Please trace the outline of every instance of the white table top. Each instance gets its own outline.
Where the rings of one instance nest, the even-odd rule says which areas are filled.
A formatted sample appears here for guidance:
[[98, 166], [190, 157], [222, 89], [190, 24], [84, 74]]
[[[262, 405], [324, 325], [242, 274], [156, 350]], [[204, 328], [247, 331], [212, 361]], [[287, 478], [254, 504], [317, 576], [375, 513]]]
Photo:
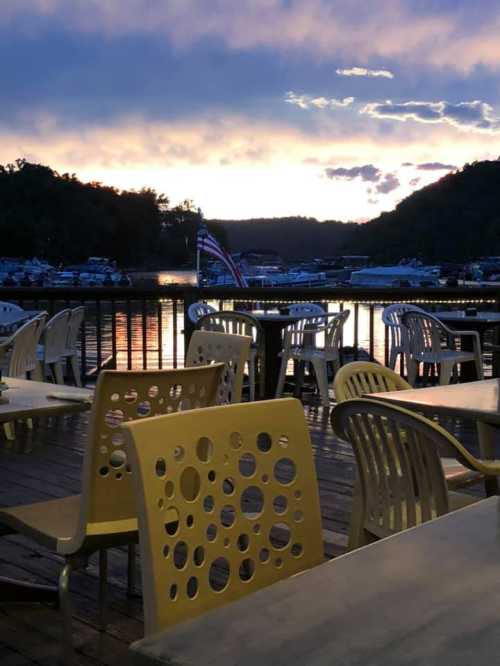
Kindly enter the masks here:
[[372, 394], [364, 396], [368, 398], [397, 404], [403, 407], [416, 408], [425, 412], [430, 412], [453, 415], [460, 415], [464, 417], [482, 420], [488, 423], [500, 423], [500, 379], [490, 379], [486, 380], [449, 385]]
[[[3, 382], [10, 386], [9, 390], [1, 392], [1, 396], [8, 399], [7, 403], [0, 402], [0, 422], [8, 421], [23, 418], [55, 415], [68, 412], [78, 412], [90, 409], [93, 394], [92, 390], [35, 381], [4, 377]], [[53, 393], [57, 393], [82, 397], [87, 402], [81, 401], [57, 399], [48, 397]]]

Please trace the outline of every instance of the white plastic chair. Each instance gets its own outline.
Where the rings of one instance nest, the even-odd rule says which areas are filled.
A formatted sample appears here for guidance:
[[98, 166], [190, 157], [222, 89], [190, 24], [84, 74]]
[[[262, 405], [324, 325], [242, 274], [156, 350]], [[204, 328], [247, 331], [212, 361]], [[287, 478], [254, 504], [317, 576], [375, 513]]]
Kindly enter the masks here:
[[[475, 362], [477, 379], [483, 379], [483, 372], [481, 356], [481, 347], [479, 334], [475, 331], [452, 330], [436, 317], [428, 313], [410, 311], [402, 314], [402, 322], [407, 330], [409, 346], [408, 381], [414, 386], [419, 363], [424, 363], [424, 378], [428, 373], [431, 365], [439, 364], [439, 384], [444, 385], [449, 384], [456, 365], [467, 362]], [[455, 349], [455, 341], [464, 337], [472, 338], [473, 351], [464, 351]]]
[[76, 386], [82, 386], [79, 360], [77, 344], [78, 338], [85, 314], [85, 306], [79, 306], [71, 310], [71, 315], [69, 319], [67, 337], [63, 357], [70, 366], [74, 381]]
[[[48, 315], [43, 313], [29, 321], [22, 326], [6, 341], [2, 345], [2, 349], [4, 349], [8, 355], [8, 363], [7, 376], [12, 377], [40, 380], [40, 372], [39, 363], [37, 359], [37, 346]], [[7, 439], [12, 440], [15, 438], [14, 426], [12, 422], [8, 422], [4, 424], [4, 429]], [[31, 427], [32, 423], [31, 419], [27, 419], [27, 423]]]
[[289, 314], [293, 316], [307, 316], [324, 315], [326, 310], [316, 303], [304, 302], [302, 303], [296, 303], [289, 306], [288, 309]]
[[200, 301], [191, 304], [188, 308], [188, 316], [190, 320], [195, 325], [203, 316], [217, 312], [217, 310], [211, 306], [206, 303]]
[[48, 371], [50, 372], [55, 383], [60, 384], [64, 384], [64, 378], [62, 366], [65, 359], [65, 353], [69, 327], [69, 321], [71, 314], [71, 310], [67, 309], [57, 313], [46, 324], [43, 334], [43, 343], [39, 348], [37, 352], [38, 359], [41, 364], [41, 370], [43, 378], [46, 378]]
[[287, 366], [290, 360], [298, 361], [298, 371], [296, 375], [297, 389], [302, 384], [304, 365], [307, 361], [313, 366], [320, 394], [322, 404], [327, 407], [329, 403], [327, 363], [331, 361], [336, 372], [340, 366], [340, 345], [343, 326], [349, 315], [349, 309], [339, 313], [312, 317], [306, 317], [295, 322], [285, 330], [283, 351], [279, 354], [282, 358], [276, 393], [277, 398], [281, 397], [284, 387]]
[[385, 307], [382, 313], [382, 321], [388, 327], [390, 348], [388, 366], [394, 371], [397, 359], [401, 354], [401, 365], [405, 361], [408, 367], [408, 358], [409, 352], [408, 341], [406, 331], [401, 322], [401, 316], [406, 312], [410, 311], [425, 312], [421, 308], [407, 303], [396, 303]]

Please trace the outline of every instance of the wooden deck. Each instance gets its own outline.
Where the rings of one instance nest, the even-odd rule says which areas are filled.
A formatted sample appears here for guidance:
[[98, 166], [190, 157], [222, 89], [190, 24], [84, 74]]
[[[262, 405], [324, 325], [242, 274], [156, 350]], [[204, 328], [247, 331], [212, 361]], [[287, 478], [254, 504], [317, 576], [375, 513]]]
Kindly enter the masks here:
[[[78, 493], [80, 488], [80, 474], [87, 429], [88, 415], [79, 415], [41, 420], [32, 432], [20, 426], [16, 445], [12, 445], [0, 435], [0, 502], [2, 506], [33, 502]], [[86, 571], [75, 573], [72, 580], [75, 621], [75, 639], [80, 664], [126, 664], [128, 645], [143, 635], [141, 596], [130, 599], [126, 597], [126, 552], [115, 549], [109, 553], [108, 626], [106, 633], [98, 632], [98, 578], [95, 558]], [[355, 464], [351, 448], [333, 437], [326, 410], [310, 403], [305, 409], [312, 437], [319, 484], [326, 553], [330, 558], [345, 551], [350, 517]], [[57, 610], [43, 606], [2, 605], [0, 609], [0, 662], [2, 666], [21, 666], [27, 664], [54, 665], [58, 663], [60, 622]], [[0, 538], [0, 574], [28, 581], [53, 584], [57, 579], [63, 559], [42, 549], [29, 540], [18, 536]], [[475, 451], [476, 445], [472, 424], [457, 424], [459, 437]]]

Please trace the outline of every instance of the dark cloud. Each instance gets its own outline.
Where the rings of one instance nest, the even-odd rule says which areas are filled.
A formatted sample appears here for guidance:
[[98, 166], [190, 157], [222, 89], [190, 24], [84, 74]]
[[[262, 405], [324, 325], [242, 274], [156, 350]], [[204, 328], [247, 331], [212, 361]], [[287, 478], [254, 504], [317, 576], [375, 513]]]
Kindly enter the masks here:
[[409, 181], [410, 186], [414, 187], [418, 185], [421, 180], [421, 178], [420, 177], [416, 177]]
[[368, 103], [360, 112], [375, 118], [393, 119], [400, 121], [412, 120], [424, 123], [446, 123], [461, 129], [471, 131], [479, 131], [500, 132], [500, 119], [492, 117], [493, 108], [487, 103], [477, 100], [470, 102], [462, 102], [454, 104], [446, 101], [432, 102], [409, 101], [402, 103], [395, 103], [388, 101], [381, 103]]
[[325, 175], [331, 179], [339, 179], [352, 180], [359, 178], [364, 181], [373, 182], [378, 182], [382, 176], [382, 172], [372, 164], [358, 166], [347, 168], [342, 167], [332, 168], [325, 168]]
[[405, 162], [400, 166], [405, 167], [411, 167], [415, 165], [411, 162]]
[[377, 193], [382, 194], [386, 194], [396, 189], [400, 186], [400, 182], [396, 175], [392, 173], [386, 173], [379, 183], [375, 188]]
[[444, 170], [448, 171], [455, 170], [458, 168], [456, 165], [440, 163], [441, 162], [429, 162], [427, 163], [423, 163], [416, 165], [417, 169], [421, 171], [439, 171]]

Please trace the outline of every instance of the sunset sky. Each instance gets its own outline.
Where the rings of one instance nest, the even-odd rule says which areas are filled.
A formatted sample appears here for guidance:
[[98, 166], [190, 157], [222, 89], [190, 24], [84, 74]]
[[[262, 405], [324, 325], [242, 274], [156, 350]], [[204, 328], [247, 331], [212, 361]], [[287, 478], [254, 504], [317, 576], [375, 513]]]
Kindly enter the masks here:
[[474, 160], [500, 157], [500, 8], [498, 0], [206, 0], [0, 0], [0, 164], [23, 157], [87, 179], [126, 188], [154, 187], [176, 203], [188, 197], [210, 218], [240, 218], [305, 214], [320, 219], [367, 220], [392, 207], [409, 193]]

